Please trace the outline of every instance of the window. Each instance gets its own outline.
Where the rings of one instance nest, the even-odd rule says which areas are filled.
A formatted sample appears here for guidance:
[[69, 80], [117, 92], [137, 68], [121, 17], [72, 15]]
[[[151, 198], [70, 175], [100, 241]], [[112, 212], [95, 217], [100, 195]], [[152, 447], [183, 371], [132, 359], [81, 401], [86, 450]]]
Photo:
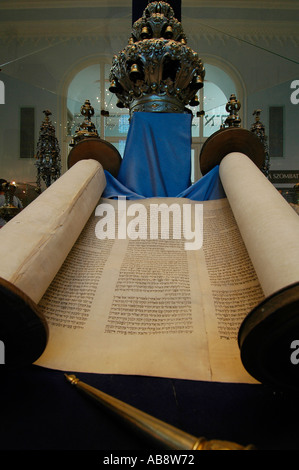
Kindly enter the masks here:
[[269, 109], [269, 154], [270, 158], [283, 157], [283, 135], [284, 131], [283, 112], [284, 111], [282, 106], [271, 106]]
[[[111, 65], [107, 63], [101, 63], [88, 66], [80, 71], [74, 78], [70, 84], [68, 89], [67, 104], [67, 109], [68, 123], [67, 121], [68, 136], [73, 136], [78, 126], [82, 123], [84, 118], [81, 114], [81, 107], [88, 98], [94, 109], [94, 115], [91, 119], [96, 127], [100, 137], [112, 143], [118, 150], [121, 155], [123, 155], [127, 133], [129, 126], [129, 111], [126, 109], [121, 109], [116, 106], [117, 98], [114, 94], [109, 92], [110, 82], [109, 77]], [[107, 110], [109, 114], [106, 114]]]
[[20, 110], [20, 158], [33, 158], [35, 150], [35, 143], [34, 139], [35, 135], [35, 112], [34, 108], [30, 107], [22, 107]]

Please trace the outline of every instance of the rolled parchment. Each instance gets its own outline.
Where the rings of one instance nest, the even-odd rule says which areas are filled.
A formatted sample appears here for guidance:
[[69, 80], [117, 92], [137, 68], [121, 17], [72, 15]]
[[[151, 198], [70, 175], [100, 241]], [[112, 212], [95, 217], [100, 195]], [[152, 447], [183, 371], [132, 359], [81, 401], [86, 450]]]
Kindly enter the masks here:
[[1, 303], [0, 324], [0, 340], [5, 344], [5, 364], [31, 363], [38, 358], [46, 346], [48, 337], [47, 323], [38, 310], [38, 303], [57, 273], [90, 216], [100, 198], [106, 183], [103, 167], [96, 161], [91, 159], [79, 161], [39, 196], [20, 213], [7, 223], [0, 231], [0, 299]]
[[299, 218], [297, 214], [250, 159], [236, 151], [224, 157], [220, 164], [220, 177], [247, 249], [265, 295], [265, 300], [250, 312], [240, 326], [238, 339], [243, 365], [250, 374], [258, 380], [276, 388], [299, 390], [299, 327]]

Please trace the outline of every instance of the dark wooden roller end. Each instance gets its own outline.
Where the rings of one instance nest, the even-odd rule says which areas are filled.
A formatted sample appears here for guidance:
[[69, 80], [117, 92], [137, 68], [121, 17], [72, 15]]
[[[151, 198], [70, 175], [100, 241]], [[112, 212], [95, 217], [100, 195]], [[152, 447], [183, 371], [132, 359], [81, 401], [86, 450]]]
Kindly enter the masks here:
[[120, 154], [114, 146], [108, 142], [96, 137], [94, 138], [90, 137], [80, 141], [73, 147], [68, 156], [68, 169], [76, 163], [81, 160], [88, 159], [92, 159], [98, 161], [102, 165], [103, 169], [108, 171], [112, 176], [117, 177], [122, 159]]
[[4, 348], [4, 362], [2, 353], [0, 359], [1, 366], [7, 367], [22, 366], [29, 365], [36, 361], [42, 354], [48, 342], [48, 326], [46, 320], [39, 311], [37, 306], [26, 294], [9, 282], [0, 277], [0, 338], [1, 344]]
[[234, 152], [239, 152], [244, 154], [250, 158], [257, 166], [258, 168], [262, 168], [265, 158], [265, 150], [263, 145], [256, 135], [251, 131], [241, 128], [235, 128], [232, 127], [221, 129], [210, 136], [203, 145], [200, 155], [200, 168], [202, 175], [206, 174], [216, 166], [220, 164], [223, 158], [228, 154]]
[[238, 339], [241, 355], [242, 362], [246, 370], [255, 378], [259, 381], [275, 389], [288, 389], [299, 390], [299, 282], [283, 289], [268, 297], [249, 313], [241, 325]]

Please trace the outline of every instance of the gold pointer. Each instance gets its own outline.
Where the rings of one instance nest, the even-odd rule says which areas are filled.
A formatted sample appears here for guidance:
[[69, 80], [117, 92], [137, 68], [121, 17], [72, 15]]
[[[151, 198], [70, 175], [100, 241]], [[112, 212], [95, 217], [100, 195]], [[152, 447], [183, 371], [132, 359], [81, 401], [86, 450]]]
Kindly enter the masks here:
[[154, 417], [103, 392], [81, 381], [73, 374], [65, 374], [66, 379], [72, 384], [98, 402], [102, 405], [109, 409], [149, 437], [157, 441], [168, 449], [179, 450], [251, 450], [255, 449], [252, 445], [244, 446], [232, 442], [219, 440], [207, 440], [203, 437], [198, 438], [187, 433]]

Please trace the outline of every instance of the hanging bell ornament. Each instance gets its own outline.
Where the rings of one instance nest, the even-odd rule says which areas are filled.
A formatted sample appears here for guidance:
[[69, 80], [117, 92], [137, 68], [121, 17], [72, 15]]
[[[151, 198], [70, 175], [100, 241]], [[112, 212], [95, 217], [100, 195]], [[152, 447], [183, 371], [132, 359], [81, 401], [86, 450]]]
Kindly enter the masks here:
[[142, 78], [142, 73], [141, 73], [137, 64], [132, 64], [129, 75], [130, 80], [135, 81]]
[[197, 91], [203, 87], [203, 82], [201, 77], [197, 76], [192, 80], [192, 84], [191, 85], [192, 89]]
[[171, 26], [169, 25], [168, 25], [165, 30], [165, 31], [164, 35], [165, 39], [171, 39], [173, 36], [173, 30]]
[[191, 105], [189, 106], [198, 106], [199, 104], [199, 100], [197, 96], [195, 95], [191, 100], [189, 104]]
[[121, 109], [123, 109], [125, 107], [122, 101], [119, 100], [116, 104], [117, 107]]
[[122, 88], [121, 87], [117, 81], [116, 80], [112, 80], [110, 84], [109, 91], [112, 93], [116, 93], [120, 92]]
[[142, 28], [140, 36], [142, 40], [145, 39], [151, 38], [150, 37], [150, 32], [148, 28], [148, 26], [147, 28], [146, 26]]

